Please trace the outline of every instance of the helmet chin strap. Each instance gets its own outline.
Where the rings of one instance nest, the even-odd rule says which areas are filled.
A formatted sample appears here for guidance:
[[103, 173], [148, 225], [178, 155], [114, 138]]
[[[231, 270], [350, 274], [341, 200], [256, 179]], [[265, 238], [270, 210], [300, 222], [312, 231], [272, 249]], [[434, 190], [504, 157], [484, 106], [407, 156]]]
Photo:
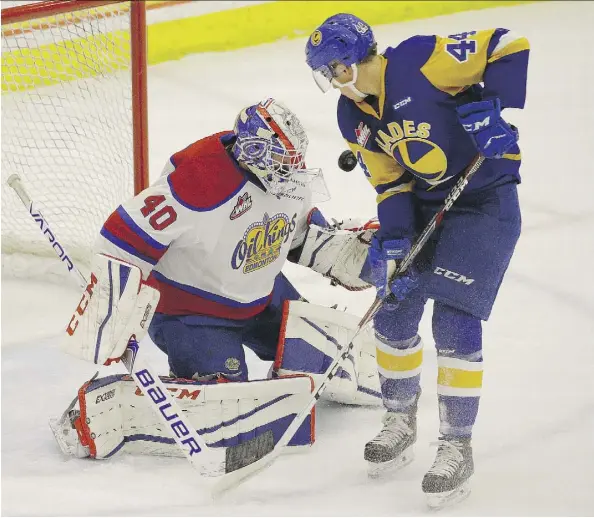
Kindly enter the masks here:
[[345, 83], [340, 83], [333, 78], [332, 81], [334, 85], [340, 88], [346, 87], [357, 96], [363, 99], [368, 95], [358, 90], [355, 86], [358, 76], [358, 67], [354, 62], [351, 66], [353, 73], [353, 79]]

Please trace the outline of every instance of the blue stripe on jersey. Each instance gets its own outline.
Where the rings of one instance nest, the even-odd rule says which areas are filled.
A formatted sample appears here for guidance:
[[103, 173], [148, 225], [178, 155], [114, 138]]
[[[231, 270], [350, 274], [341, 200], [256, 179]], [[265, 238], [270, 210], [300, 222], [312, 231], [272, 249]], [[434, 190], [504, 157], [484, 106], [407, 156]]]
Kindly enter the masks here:
[[134, 233], [138, 235], [142, 240], [150, 246], [158, 250], [162, 250], [167, 248], [167, 245], [162, 244], [157, 241], [147, 233], [139, 227], [123, 208], [121, 205], [116, 210], [122, 219]]
[[100, 232], [103, 237], [119, 248], [132, 255], [152, 265], [156, 265], [158, 261], [151, 258], [142, 254], [136, 249], [125, 242], [116, 237], [108, 231], [103, 227]]
[[194, 295], [231, 307], [251, 307], [260, 305], [268, 301], [270, 295], [266, 295], [266, 296], [247, 303], [239, 302], [223, 296], [211, 293], [207, 291], [191, 286], [180, 283], [167, 278], [157, 271], [153, 271], [152, 274], [158, 281], [170, 285]]

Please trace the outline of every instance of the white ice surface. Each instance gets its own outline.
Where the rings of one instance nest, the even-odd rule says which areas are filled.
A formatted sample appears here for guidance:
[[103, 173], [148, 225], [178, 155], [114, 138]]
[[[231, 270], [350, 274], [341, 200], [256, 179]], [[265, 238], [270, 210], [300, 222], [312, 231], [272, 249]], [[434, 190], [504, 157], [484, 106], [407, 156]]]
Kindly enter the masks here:
[[[506, 113], [507, 118], [520, 127], [523, 156], [521, 195], [524, 222], [523, 233], [491, 318], [484, 326], [485, 372], [483, 395], [474, 440], [476, 472], [471, 498], [439, 515], [594, 515], [594, 271], [591, 260], [594, 255], [594, 95], [594, 60], [590, 33], [594, 25], [594, 3], [551, 2], [473, 12], [376, 28], [380, 48], [414, 34], [448, 34], [480, 28], [506, 27], [528, 35], [532, 46], [526, 110]], [[55, 339], [78, 301], [79, 291], [65, 281], [60, 285], [2, 279], [2, 515], [253, 515], [429, 515], [420, 488], [420, 480], [432, 461], [438, 426], [435, 383], [436, 371], [428, 308], [420, 328], [427, 344], [416, 461], [398, 474], [380, 481], [367, 480], [362, 455], [363, 444], [377, 432], [382, 411], [320, 403], [317, 416], [317, 444], [307, 453], [281, 457], [272, 467], [214, 505], [209, 499], [207, 486], [183, 459], [165, 459], [124, 455], [102, 462], [62, 458], [50, 433], [46, 420], [61, 413], [94, 369], [59, 352]], [[335, 123], [335, 98], [319, 93], [303, 61], [303, 39], [218, 54], [204, 54], [152, 67], [149, 72], [151, 175], [156, 176], [171, 153], [212, 132], [231, 127], [238, 109], [270, 95], [283, 100], [298, 113], [310, 133], [310, 163], [323, 167], [333, 198], [321, 207], [328, 216], [373, 216], [374, 194], [359, 170], [344, 174], [335, 165], [343, 144]], [[288, 266], [288, 275], [312, 302], [345, 304], [351, 312], [362, 314], [371, 301], [372, 293], [354, 294], [332, 287], [311, 273]], [[162, 372], [166, 372], [165, 356], [150, 345], [144, 352]], [[250, 356], [253, 377], [264, 375], [268, 366]]]

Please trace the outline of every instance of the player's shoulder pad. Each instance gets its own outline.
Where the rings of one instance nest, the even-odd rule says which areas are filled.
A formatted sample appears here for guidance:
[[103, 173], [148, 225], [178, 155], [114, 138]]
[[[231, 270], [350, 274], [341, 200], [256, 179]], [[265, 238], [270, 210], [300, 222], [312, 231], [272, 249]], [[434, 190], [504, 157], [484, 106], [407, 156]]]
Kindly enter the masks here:
[[419, 70], [427, 61], [435, 50], [437, 39], [436, 35], [417, 35], [404, 40], [395, 47], [388, 47], [383, 54], [388, 61], [388, 72], [393, 71], [392, 73], [402, 76], [403, 70], [410, 72], [414, 70]]
[[363, 112], [356, 106], [355, 102], [345, 96], [341, 95], [338, 102], [337, 109], [337, 120], [340, 131], [344, 139], [351, 143], [357, 143], [357, 140], [355, 130], [360, 123], [364, 123], [369, 116]]
[[248, 178], [227, 153], [224, 146], [224, 140], [229, 138], [233, 134], [229, 132], [221, 132], [197, 141], [171, 157], [171, 161], [175, 169], [168, 177], [167, 181], [173, 196], [182, 205], [193, 211], [208, 211], [216, 208], [233, 198], [244, 186]]

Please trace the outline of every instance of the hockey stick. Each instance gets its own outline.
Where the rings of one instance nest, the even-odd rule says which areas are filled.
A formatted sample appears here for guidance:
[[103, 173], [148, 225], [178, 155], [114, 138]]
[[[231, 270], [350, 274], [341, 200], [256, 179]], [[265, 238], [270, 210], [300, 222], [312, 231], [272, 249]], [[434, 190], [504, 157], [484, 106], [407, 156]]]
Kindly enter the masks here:
[[16, 174], [12, 174], [7, 180], [7, 184], [13, 189], [20, 199], [23, 204], [28, 210], [31, 217], [40, 228], [41, 233], [46, 236], [50, 245], [57, 255], [60, 260], [64, 263], [71, 274], [75, 276], [79, 285], [86, 286], [87, 282], [85, 278], [82, 274], [76, 267], [66, 253], [64, 249], [57, 239], [40, 211], [35, 208], [31, 199], [21, 181], [20, 176]]
[[[342, 364], [354, 348], [354, 340], [381, 308], [383, 303], [393, 298], [391, 294], [383, 298], [377, 298], [359, 323], [348, 345], [344, 349], [333, 361], [326, 371], [324, 379], [314, 392], [306, 407], [296, 416], [270, 452], [254, 462], [236, 470], [225, 474], [213, 487], [213, 495], [219, 495], [255, 475], [273, 463], [280, 454], [283, 447], [286, 446], [318, 400]], [[472, 177], [482, 164], [485, 157], [479, 154], [468, 167], [454, 186], [446, 198], [444, 204], [427, 225], [397, 269], [391, 278], [391, 282], [406, 271], [434, 231], [441, 223], [445, 214], [458, 198]]]
[[[135, 339], [131, 337], [126, 350], [122, 357], [122, 361], [151, 406], [168, 430], [180, 449], [192, 465], [203, 475], [221, 475], [225, 468], [225, 460], [224, 451], [220, 452], [208, 447], [204, 440], [191, 425], [176, 402], [172, 397], [152, 368], [141, 358], [137, 358], [139, 347]], [[75, 276], [80, 287], [84, 288], [88, 285], [85, 277], [67, 256], [64, 247], [59, 244], [47, 221], [33, 203], [18, 175], [14, 174], [8, 178], [7, 183], [16, 193], [27, 208], [31, 216], [40, 227], [41, 232], [46, 235], [51, 246], [66, 265], [69, 271]]]
[[[453, 187], [445, 199], [444, 204], [434, 215], [415, 242], [390, 279], [388, 284], [405, 273], [435, 230], [441, 223], [446, 212], [451, 208], [453, 204], [458, 198], [476, 171], [480, 168], [486, 158], [479, 153], [467, 168]], [[391, 293], [383, 298], [378, 297], [363, 317], [359, 323], [359, 330], [369, 323], [377, 313], [384, 302], [394, 302], [395, 296]]]

